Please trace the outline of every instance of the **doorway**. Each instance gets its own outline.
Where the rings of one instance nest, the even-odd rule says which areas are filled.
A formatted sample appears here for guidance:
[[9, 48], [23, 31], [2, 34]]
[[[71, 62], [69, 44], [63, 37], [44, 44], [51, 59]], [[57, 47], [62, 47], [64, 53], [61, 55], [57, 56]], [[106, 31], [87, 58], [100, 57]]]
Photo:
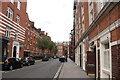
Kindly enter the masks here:
[[96, 78], [96, 46], [93, 46], [91, 49], [91, 51], [87, 51], [87, 60], [86, 67], [87, 73], [88, 75], [93, 77]]
[[15, 47], [14, 45], [13, 52], [13, 57], [16, 57], [17, 49], [16, 45]]
[[82, 46], [80, 44], [80, 66], [82, 69]]

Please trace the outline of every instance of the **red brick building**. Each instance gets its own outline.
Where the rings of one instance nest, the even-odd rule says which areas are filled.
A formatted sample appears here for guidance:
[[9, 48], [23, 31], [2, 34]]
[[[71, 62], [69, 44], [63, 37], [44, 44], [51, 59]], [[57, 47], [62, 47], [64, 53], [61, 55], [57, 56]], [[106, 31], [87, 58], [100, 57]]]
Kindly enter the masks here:
[[[75, 29], [71, 30], [70, 36], [69, 49], [69, 58], [74, 61], [75, 61], [75, 49], [74, 51], [75, 45], [75, 30], [73, 30]], [[74, 22], [74, 24], [75, 24], [75, 23]]]
[[41, 50], [38, 49], [36, 45], [37, 45], [37, 40], [42, 37], [40, 37], [41, 30], [38, 30], [38, 29], [34, 27], [34, 22], [33, 22], [29, 20], [28, 21], [28, 25], [27, 26], [29, 27], [26, 27], [26, 31], [25, 36], [26, 34], [25, 43], [24, 52], [24, 56], [31, 56], [40, 55], [41, 54]]
[[58, 51], [56, 55], [59, 56], [64, 56], [64, 45], [60, 44], [57, 44], [57, 47]]
[[17, 57], [22, 57], [24, 52], [23, 50], [24, 46], [25, 38], [25, 30], [26, 32], [25, 26], [26, 28], [26, 22], [25, 24], [26, 20], [25, 18], [26, 16], [26, 4], [28, 3], [24, 2], [20, 2], [20, 0], [19, 0], [15, 2], [12, 1], [14, 0], [5, 0], [1, 3], [0, 3], [2, 6], [2, 8], [0, 14], [1, 19], [0, 24], [1, 22], [0, 27], [0, 34], [2, 42], [2, 52], [3, 56], [12, 57], [10, 56]]
[[17, 57], [30, 56], [34, 56], [39, 55], [41, 54], [41, 50], [37, 48], [36, 43], [37, 45], [37, 39], [40, 38], [41, 38], [40, 34], [48, 36], [50, 39], [51, 41], [51, 39], [48, 35], [48, 33], [45, 34], [45, 31], [41, 31], [41, 29], [39, 29], [35, 28], [34, 23], [34, 22], [29, 20], [29, 17], [26, 11], [27, 4], [27, 0], [24, 0], [24, 2], [20, 0], [2, 0], [0, 3], [1, 7], [0, 12], [0, 42], [2, 43], [1, 47], [2, 45], [2, 57]]
[[70, 55], [69, 52], [69, 42], [57, 42], [56, 45], [58, 50], [56, 56], [66, 56]]
[[82, 69], [87, 71], [88, 75], [93, 75], [97, 78], [115, 78], [120, 79], [120, 40], [120, 33], [119, 35], [120, 27], [120, 2], [103, 2], [105, 1], [98, 2], [88, 1], [84, 2], [77, 0], [75, 0], [74, 9], [74, 20], [75, 26], [74, 24], [75, 30], [75, 63], [81, 67]]

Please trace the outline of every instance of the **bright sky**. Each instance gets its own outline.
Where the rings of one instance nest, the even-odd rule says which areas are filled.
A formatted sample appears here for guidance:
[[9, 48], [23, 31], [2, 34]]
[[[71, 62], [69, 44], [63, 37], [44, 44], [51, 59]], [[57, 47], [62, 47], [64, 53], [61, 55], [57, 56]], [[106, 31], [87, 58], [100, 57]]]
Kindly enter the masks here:
[[60, 42], [65, 41], [69, 41], [69, 34], [71, 30], [73, 27], [73, 4], [74, 0], [27, 0], [28, 4], [27, 2], [27, 10], [29, 17], [30, 20], [35, 22], [35, 27], [37, 28], [41, 28], [42, 30], [43, 31], [48, 32], [48, 35], [51, 36], [52, 40], [56, 42], [58, 41]]

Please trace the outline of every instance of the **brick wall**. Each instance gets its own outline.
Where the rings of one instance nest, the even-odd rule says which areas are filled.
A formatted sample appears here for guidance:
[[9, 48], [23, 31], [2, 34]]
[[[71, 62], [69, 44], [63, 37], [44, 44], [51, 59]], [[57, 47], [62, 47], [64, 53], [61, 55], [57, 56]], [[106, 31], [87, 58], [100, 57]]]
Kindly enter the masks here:
[[120, 44], [118, 45], [116, 45], [111, 47], [112, 55], [112, 76], [118, 79], [119, 80], [120, 80]]
[[85, 30], [87, 30], [89, 26], [89, 17], [88, 12], [89, 14], [88, 7], [88, 2], [85, 2], [84, 5], [84, 13], [85, 17], [84, 15], [85, 21]]
[[117, 40], [120, 40], [120, 36], [119, 31], [120, 33], [120, 27], [118, 28], [114, 29], [116, 30], [111, 31], [111, 37], [112, 35], [111, 40], [113, 42]]
[[11, 57], [12, 55], [12, 48], [13, 44], [12, 46], [13, 42], [10, 38], [9, 40], [8, 47], [9, 52], [8, 50], [8, 57]]
[[[2, 25], [7, 26], [5, 23], [9, 24], [13, 27], [15, 27], [11, 29], [11, 36], [13, 36], [9, 38], [5, 37], [7, 35], [5, 35], [5, 31], [6, 27], [2, 27], [4, 26], [1, 27], [5, 30], [0, 30], [1, 31], [4, 33], [0, 33], [0, 35], [5, 36], [3, 37], [1, 38], [9, 40], [8, 51], [9, 51], [8, 53], [8, 57], [11, 57], [12, 55], [12, 50], [13, 42], [15, 38], [14, 35], [15, 37], [15, 31], [17, 30], [19, 32], [18, 36], [18, 40], [20, 44], [20, 46], [24, 46], [21, 48], [20, 49], [20, 53], [19, 57], [23, 57], [24, 55], [24, 50], [39, 51], [41, 51], [37, 48], [36, 43], [37, 39], [40, 38], [39, 33], [38, 35], [34, 35], [38, 33], [35, 31], [36, 30], [37, 30], [34, 26], [34, 22], [30, 21], [29, 18], [29, 17], [26, 11], [27, 1], [28, 0], [21, 1], [21, 4], [20, 11], [17, 7], [17, 1], [19, 0], [15, 0], [15, 1], [16, 2], [12, 3], [8, 0], [5, 1], [7, 2], [3, 1], [2, 4], [2, 9], [1, 11], [3, 19], [2, 18], [2, 22], [3, 20]], [[13, 11], [13, 16], [12, 21], [7, 18], [7, 8], [10, 7]], [[15, 23], [16, 21], [16, 16], [19, 15], [20, 17], [20, 23], [19, 25]], [[28, 41], [28, 38], [31, 38], [31, 41]], [[29, 36], [28, 34], [28, 29], [30, 32]], [[30, 24], [30, 27], [28, 27], [28, 24]], [[27, 46], [29, 46], [29, 49], [27, 49]], [[34, 31], [33, 33], [33, 29], [36, 29]], [[24, 31], [23, 29], [24, 27]], [[30, 45], [31, 43], [31, 47]], [[9, 22], [11, 23], [8, 23]]]
[[[90, 40], [96, 36], [98, 34], [96, 33], [100, 33], [101, 32], [113, 23], [120, 18], [120, 12], [119, 14], [120, 7], [120, 3], [118, 3], [110, 12], [110, 13], [103, 18], [98, 24], [95, 28], [94, 26], [94, 28], [89, 34], [89, 40]], [[98, 31], [99, 31], [100, 32], [98, 32]]]

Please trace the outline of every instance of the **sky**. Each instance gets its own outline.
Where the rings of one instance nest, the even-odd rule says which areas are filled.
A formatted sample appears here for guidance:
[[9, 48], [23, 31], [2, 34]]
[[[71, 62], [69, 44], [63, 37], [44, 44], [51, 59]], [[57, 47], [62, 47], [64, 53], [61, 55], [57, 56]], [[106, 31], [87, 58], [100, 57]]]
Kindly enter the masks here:
[[58, 42], [69, 41], [69, 35], [71, 31], [73, 28], [73, 4], [74, 0], [27, 0], [27, 10], [29, 17], [30, 20], [35, 22], [35, 27], [37, 28], [41, 28], [43, 32], [44, 31], [47, 32], [50, 37], [51, 35], [51, 39], [55, 42]]

